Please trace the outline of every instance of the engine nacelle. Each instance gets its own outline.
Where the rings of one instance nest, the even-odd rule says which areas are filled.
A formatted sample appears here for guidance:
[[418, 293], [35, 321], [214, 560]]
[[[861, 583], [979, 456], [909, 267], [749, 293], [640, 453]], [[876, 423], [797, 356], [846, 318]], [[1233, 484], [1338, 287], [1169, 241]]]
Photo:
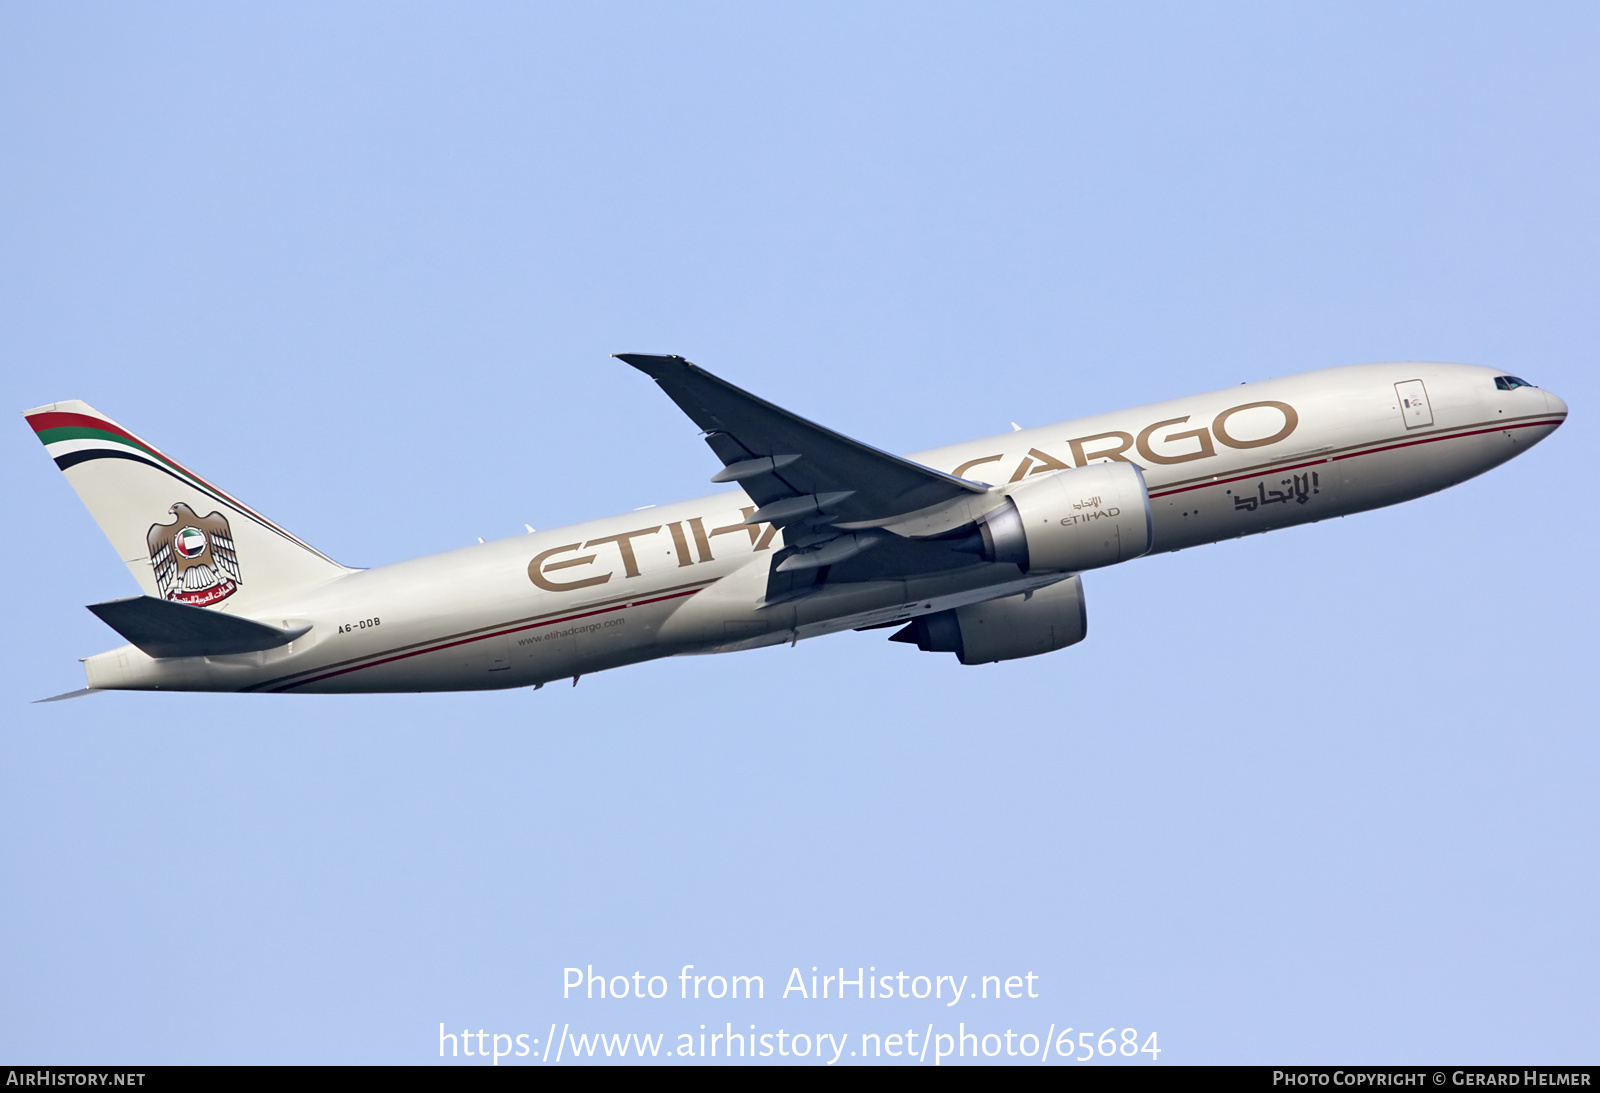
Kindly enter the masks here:
[[1075, 576], [1037, 590], [921, 616], [889, 639], [915, 644], [924, 651], [953, 652], [964, 666], [1041, 655], [1082, 641], [1086, 635], [1087, 621], [1081, 579]]
[[979, 521], [985, 559], [1016, 564], [1023, 572], [1038, 571], [1076, 572], [1115, 564], [1146, 554], [1153, 544], [1153, 519], [1148, 492], [1140, 469], [1132, 463], [1112, 462], [1029, 477], [1009, 490], [1007, 503]]

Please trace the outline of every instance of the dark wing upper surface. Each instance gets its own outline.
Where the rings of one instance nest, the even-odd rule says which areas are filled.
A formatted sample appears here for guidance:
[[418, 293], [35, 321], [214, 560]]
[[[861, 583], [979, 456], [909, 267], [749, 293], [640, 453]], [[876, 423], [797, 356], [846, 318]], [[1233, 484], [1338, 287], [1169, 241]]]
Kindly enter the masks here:
[[985, 493], [984, 487], [869, 446], [807, 420], [759, 398], [678, 357], [625, 353], [615, 356], [652, 377], [664, 391], [706, 434], [707, 443], [726, 466], [718, 481], [738, 481], [759, 508], [756, 516], [780, 526], [804, 521], [816, 512], [815, 504], [841, 522], [884, 519], [954, 499], [968, 493]]

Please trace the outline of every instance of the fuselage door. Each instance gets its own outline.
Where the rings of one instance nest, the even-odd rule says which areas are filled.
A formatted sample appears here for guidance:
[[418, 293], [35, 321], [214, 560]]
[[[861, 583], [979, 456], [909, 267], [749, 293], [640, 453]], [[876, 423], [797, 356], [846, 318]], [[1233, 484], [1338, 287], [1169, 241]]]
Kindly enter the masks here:
[[1434, 423], [1423, 380], [1411, 380], [1396, 383], [1395, 387], [1406, 429], [1429, 426]]

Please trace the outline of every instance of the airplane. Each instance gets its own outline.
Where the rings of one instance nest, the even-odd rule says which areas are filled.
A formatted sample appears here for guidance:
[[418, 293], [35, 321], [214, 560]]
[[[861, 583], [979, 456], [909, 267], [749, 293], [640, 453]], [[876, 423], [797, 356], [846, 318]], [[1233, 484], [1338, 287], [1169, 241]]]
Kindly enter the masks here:
[[345, 567], [82, 402], [57, 402], [24, 415], [131, 572], [142, 594], [88, 606], [128, 643], [84, 660], [87, 687], [56, 699], [109, 690], [286, 693], [417, 692], [532, 687], [670, 655], [741, 651], [849, 630], [895, 629], [890, 639], [976, 665], [1042, 655], [1083, 641], [1088, 631], [1082, 573], [1138, 558], [1369, 510], [1424, 496], [1488, 471], [1550, 435], [1568, 416], [1562, 399], [1502, 370], [1472, 365], [1405, 362], [1340, 366], [896, 457], [758, 398], [675, 355], [615, 354], [654, 381], [700, 430], [722, 467], [710, 481], [736, 487], [710, 496], [362, 570]]

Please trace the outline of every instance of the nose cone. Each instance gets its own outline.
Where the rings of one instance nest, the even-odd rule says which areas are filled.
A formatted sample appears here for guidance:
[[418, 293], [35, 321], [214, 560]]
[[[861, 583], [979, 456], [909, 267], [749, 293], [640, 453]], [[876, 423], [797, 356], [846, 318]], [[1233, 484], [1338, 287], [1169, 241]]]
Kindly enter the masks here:
[[1568, 412], [1568, 407], [1564, 400], [1545, 389], [1543, 393], [1546, 403], [1547, 412], [1553, 415], [1558, 416], [1564, 420]]

